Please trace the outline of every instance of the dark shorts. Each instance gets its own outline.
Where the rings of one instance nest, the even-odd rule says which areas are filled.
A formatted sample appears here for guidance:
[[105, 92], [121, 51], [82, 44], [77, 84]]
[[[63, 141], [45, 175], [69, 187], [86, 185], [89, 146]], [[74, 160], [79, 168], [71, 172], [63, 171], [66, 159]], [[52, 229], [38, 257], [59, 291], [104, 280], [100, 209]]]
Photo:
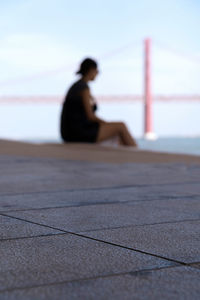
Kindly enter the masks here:
[[68, 123], [66, 127], [61, 130], [61, 135], [64, 141], [67, 142], [80, 142], [91, 143], [95, 143], [97, 139], [99, 130], [99, 124], [98, 122], [94, 122], [88, 121], [88, 122], [81, 124], [78, 126], [72, 126], [69, 124]]

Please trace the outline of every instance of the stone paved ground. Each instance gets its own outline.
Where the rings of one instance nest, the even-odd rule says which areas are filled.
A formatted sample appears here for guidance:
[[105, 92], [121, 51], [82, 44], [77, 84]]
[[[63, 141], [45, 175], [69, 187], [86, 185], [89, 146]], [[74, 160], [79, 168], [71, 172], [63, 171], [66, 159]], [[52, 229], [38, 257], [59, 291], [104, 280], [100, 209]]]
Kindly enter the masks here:
[[200, 299], [200, 164], [179, 162], [119, 163], [106, 163], [50, 158], [41, 158], [18, 154], [0, 155], [0, 287], [0, 300], [4, 300], [77, 299]]

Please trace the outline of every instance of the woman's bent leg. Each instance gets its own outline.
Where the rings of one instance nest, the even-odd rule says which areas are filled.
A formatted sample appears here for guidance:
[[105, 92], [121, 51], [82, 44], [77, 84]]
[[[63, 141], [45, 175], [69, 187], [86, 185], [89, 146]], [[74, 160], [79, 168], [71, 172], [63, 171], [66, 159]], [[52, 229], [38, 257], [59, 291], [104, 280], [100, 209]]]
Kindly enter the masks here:
[[126, 126], [123, 122], [106, 122], [108, 123], [104, 123], [100, 124], [99, 132], [97, 138], [97, 142], [101, 142], [108, 139], [116, 136], [119, 137], [120, 141], [120, 144], [130, 146], [137, 146], [137, 144], [129, 132]]

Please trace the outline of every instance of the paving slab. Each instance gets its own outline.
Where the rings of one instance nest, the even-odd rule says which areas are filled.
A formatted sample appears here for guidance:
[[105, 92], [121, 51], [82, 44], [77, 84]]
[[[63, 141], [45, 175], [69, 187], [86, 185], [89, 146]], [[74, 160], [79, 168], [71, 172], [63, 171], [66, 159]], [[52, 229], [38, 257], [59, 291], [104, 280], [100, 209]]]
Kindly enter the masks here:
[[45, 228], [44, 226], [41, 226], [22, 221], [13, 218], [2, 216], [0, 214], [0, 242], [4, 239], [9, 239], [25, 237], [31, 237], [40, 235], [44, 235], [55, 234], [60, 233], [60, 231], [49, 228]]
[[134, 225], [141, 225], [159, 223], [184, 221], [185, 220], [200, 220], [199, 204], [199, 200], [193, 199], [185, 199], [181, 201], [176, 199], [174, 200], [163, 200], [141, 201], [126, 203], [93, 205], [89, 205], [76, 207], [67, 207], [19, 211], [11, 211], [6, 213], [7, 215], [16, 217], [61, 229], [76, 232], [111, 228], [120, 227], [124, 227]]
[[124, 163], [127, 162], [147, 163], [152, 162], [160, 163], [167, 162], [182, 162], [192, 163], [200, 164], [200, 157], [195, 155], [173, 154], [149, 151], [140, 150], [126, 147], [122, 146], [116, 147], [106, 147], [98, 144], [72, 143], [60, 144], [62, 143], [46, 144], [42, 144], [40, 145], [22, 142], [4, 140], [0, 140], [0, 155], [23, 155], [29, 157], [42, 157], [46, 158], [48, 157], [61, 159], [76, 160], [82, 160], [100, 162]]
[[173, 268], [169, 268], [157, 270], [149, 270], [136, 272], [132, 272], [123, 275], [103, 277], [62, 283], [45, 286], [34, 287], [20, 290], [14, 290], [10, 292], [5, 292], [0, 294], [1, 300], [50, 300], [61, 299], [59, 300], [72, 299], [86, 299], [90, 300], [95, 299], [117, 299], [130, 300], [134, 299], [143, 300], [159, 299], [170, 300], [177, 300], [181, 299], [190, 300], [195, 300], [199, 299], [200, 289], [199, 281], [200, 277], [200, 270], [196, 270], [188, 267], [175, 267]]
[[[35, 299], [100, 299], [199, 299], [200, 259], [200, 243], [199, 234], [200, 216], [199, 212], [200, 194], [200, 157], [128, 150], [122, 147], [118, 149], [108, 148], [95, 145], [76, 144], [58, 145], [37, 145], [6, 141], [0, 141], [0, 165], [1, 169], [0, 184], [0, 233], [2, 237], [0, 241], [0, 299]], [[63, 231], [72, 231], [77, 233], [68, 233]]]
[[113, 243], [154, 254], [159, 255], [186, 263], [192, 263], [200, 261], [200, 234], [199, 236], [200, 221], [195, 221], [189, 222], [184, 222], [164, 224], [160, 224], [141, 226], [135, 226], [124, 228], [113, 229], [107, 230], [100, 230], [92, 232], [83, 232], [85, 235], [102, 240]]
[[141, 201], [160, 200], [158, 201], [174, 199], [182, 201], [183, 199], [194, 200], [200, 200], [200, 183], [188, 184], [184, 183], [184, 187], [182, 184], [168, 184], [143, 186], [127, 187], [88, 188], [72, 190], [65, 190], [45, 192], [38, 192], [2, 195], [0, 197], [0, 212], [15, 210], [34, 209], [54, 207], [72, 207], [99, 204], [119, 203]]
[[192, 267], [194, 267], [200, 269], [200, 261], [199, 263], [193, 264], [192, 263]]
[[143, 164], [133, 163], [128, 166], [127, 164], [109, 164], [93, 162], [81, 161], [73, 163], [69, 161], [56, 159], [26, 158], [11, 158], [8, 164], [8, 159], [3, 163], [1, 163], [1, 171], [4, 176], [1, 176], [0, 181], [0, 195], [21, 193], [57, 191], [65, 189], [95, 188], [106, 187], [158, 185], [161, 184], [181, 184], [198, 183], [198, 179], [200, 175], [200, 168], [195, 165], [179, 164], [154, 164], [156, 163]]
[[98, 276], [104, 276], [127, 272], [132, 272], [144, 269], [150, 269], [173, 265], [175, 264], [169, 261], [136, 252], [89, 239], [66, 234], [64, 235], [59, 235], [24, 239], [0, 242], [0, 292], [10, 289], [31, 287], [37, 285], [50, 284], [58, 282], [97, 277]]

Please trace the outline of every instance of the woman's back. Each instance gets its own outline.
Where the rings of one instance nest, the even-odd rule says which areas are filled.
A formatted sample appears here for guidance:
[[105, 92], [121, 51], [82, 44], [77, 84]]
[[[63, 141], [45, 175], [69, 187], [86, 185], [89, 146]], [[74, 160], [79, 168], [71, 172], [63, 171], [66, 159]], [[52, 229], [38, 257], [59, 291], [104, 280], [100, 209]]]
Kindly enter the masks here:
[[65, 120], [69, 123], [74, 120], [84, 121], [86, 117], [82, 99], [81, 93], [84, 89], [88, 89], [88, 87], [87, 83], [82, 80], [79, 80], [73, 84], [70, 88], [65, 98], [63, 109], [62, 113]]
[[[64, 101], [63, 106], [61, 117], [61, 135], [64, 141], [84, 141], [90, 142], [94, 140], [97, 133], [98, 128], [98, 124], [96, 122], [92, 122], [88, 120], [85, 110], [81, 93], [84, 90], [89, 88], [87, 84], [84, 80], [80, 79], [71, 86], [66, 96]], [[94, 111], [96, 107], [94, 105], [93, 109]]]

